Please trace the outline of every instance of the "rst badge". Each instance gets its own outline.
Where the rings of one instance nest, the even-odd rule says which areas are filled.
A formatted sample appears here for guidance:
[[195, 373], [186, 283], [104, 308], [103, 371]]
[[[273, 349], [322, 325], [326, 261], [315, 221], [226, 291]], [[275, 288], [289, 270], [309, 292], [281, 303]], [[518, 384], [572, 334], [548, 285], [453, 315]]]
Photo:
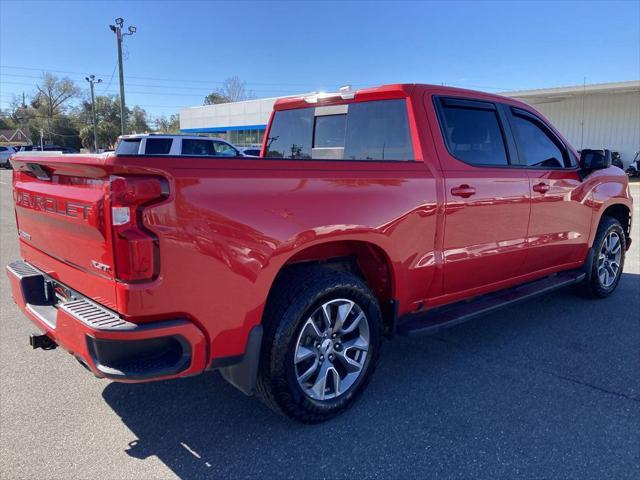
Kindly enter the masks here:
[[99, 262], [94, 260], [92, 260], [91, 263], [93, 267], [106, 273], [110, 272], [111, 268], [110, 266]]

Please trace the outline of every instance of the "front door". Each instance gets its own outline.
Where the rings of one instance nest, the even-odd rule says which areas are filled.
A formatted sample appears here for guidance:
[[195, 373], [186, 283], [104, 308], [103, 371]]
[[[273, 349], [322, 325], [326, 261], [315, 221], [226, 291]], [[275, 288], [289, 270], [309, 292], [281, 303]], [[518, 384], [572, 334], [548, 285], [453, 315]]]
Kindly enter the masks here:
[[527, 251], [526, 239], [530, 209], [530, 194], [529, 179], [525, 170], [511, 165], [512, 141], [496, 104], [484, 101], [446, 97], [434, 99], [441, 130], [446, 146], [440, 149], [439, 154], [445, 180], [445, 229], [443, 243], [444, 267], [444, 295], [462, 292], [472, 293], [474, 289], [485, 291], [491, 289], [491, 285], [513, 278], [521, 274]]
[[555, 132], [539, 117], [528, 111], [510, 107], [510, 118], [521, 161], [526, 166], [531, 192], [531, 215], [528, 234], [529, 250], [525, 266], [527, 273], [551, 268], [558, 269], [565, 265], [583, 261], [587, 253], [592, 217], [592, 211], [587, 202], [588, 193], [584, 190], [575, 158]]

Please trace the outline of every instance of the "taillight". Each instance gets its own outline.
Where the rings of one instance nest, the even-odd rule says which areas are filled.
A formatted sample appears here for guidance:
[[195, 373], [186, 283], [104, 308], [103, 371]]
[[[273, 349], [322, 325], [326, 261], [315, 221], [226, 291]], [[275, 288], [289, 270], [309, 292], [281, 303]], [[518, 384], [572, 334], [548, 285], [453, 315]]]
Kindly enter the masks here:
[[155, 177], [131, 176], [112, 176], [110, 184], [111, 204], [111, 220], [116, 278], [126, 282], [138, 282], [152, 279], [157, 275], [158, 267], [157, 237], [143, 226], [142, 213], [144, 207], [157, 202], [166, 196], [166, 192], [163, 186], [163, 180]]

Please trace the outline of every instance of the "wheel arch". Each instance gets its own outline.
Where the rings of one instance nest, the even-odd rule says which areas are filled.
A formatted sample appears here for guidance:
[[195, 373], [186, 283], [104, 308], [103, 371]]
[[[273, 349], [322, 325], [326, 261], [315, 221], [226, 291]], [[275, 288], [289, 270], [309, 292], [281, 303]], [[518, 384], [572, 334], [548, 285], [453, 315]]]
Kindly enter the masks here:
[[397, 279], [393, 264], [386, 250], [379, 244], [364, 240], [341, 240], [327, 241], [306, 246], [290, 254], [283, 262], [272, 280], [269, 290], [269, 296], [277, 286], [280, 275], [287, 269], [295, 267], [300, 268], [306, 264], [313, 265], [321, 265], [327, 268], [348, 272], [358, 276], [364, 280], [378, 300], [384, 317], [385, 327], [391, 327], [395, 319], [395, 310]]
[[[597, 227], [601, 222], [604, 217], [608, 217], [613, 218], [619, 221], [625, 233], [625, 237], [627, 249], [629, 249], [631, 237], [631, 226], [632, 218], [631, 209], [627, 204], [618, 202], [613, 202], [601, 208], [595, 230], [597, 230]], [[595, 237], [595, 231], [594, 233], [590, 243], [592, 247]]]

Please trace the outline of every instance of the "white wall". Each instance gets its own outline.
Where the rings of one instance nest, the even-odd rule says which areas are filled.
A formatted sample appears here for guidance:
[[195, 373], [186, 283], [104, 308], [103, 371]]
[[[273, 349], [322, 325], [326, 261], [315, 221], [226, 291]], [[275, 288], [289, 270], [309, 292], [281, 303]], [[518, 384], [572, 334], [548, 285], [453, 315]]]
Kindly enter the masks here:
[[572, 144], [576, 149], [587, 148], [606, 148], [620, 152], [623, 162], [627, 166], [633, 158], [636, 151], [640, 150], [640, 92], [623, 92], [621, 93], [600, 93], [588, 94], [584, 96], [584, 133], [581, 127], [583, 113], [583, 101], [581, 96], [574, 96], [553, 102], [531, 98], [522, 99], [533, 106], [549, 119], [553, 124]]
[[180, 111], [180, 129], [205, 128], [213, 128], [256, 125], [263, 125], [267, 124], [269, 118], [276, 98], [269, 98], [239, 102], [187, 108]]

